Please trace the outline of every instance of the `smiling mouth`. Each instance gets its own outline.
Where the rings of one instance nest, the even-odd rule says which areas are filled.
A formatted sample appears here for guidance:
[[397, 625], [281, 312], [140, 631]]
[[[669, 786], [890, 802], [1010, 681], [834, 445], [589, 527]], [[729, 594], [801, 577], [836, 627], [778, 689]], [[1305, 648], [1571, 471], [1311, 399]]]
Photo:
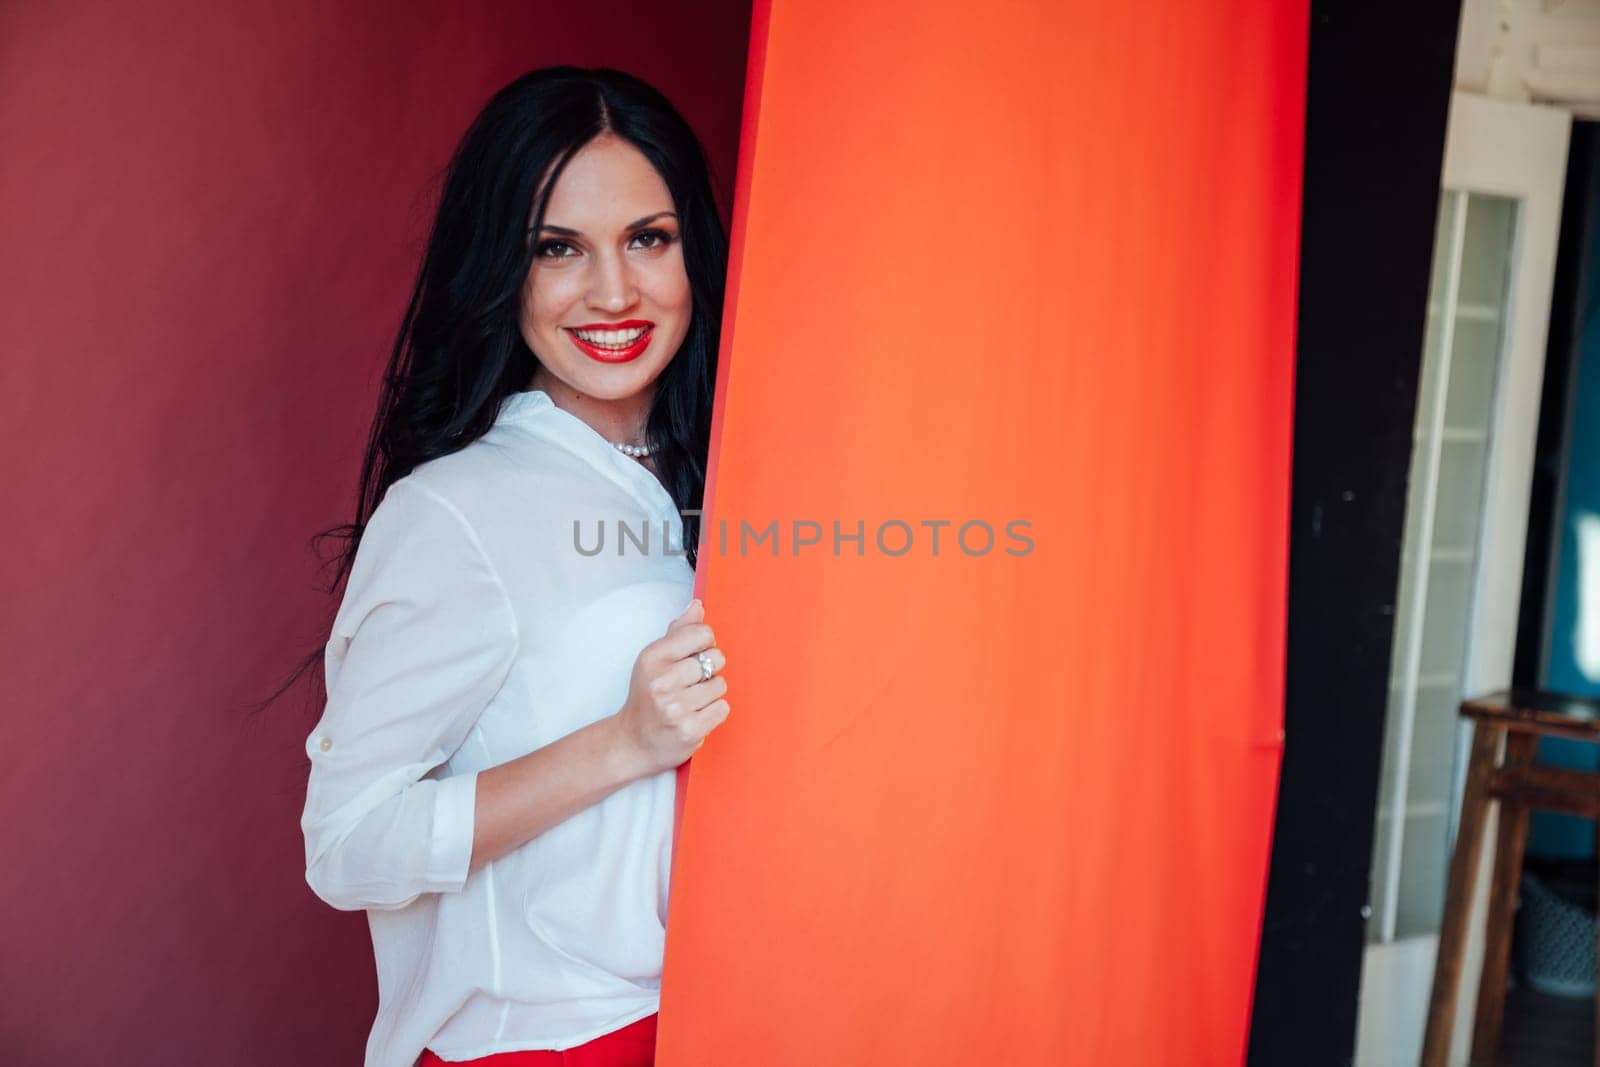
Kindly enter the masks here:
[[653, 325], [610, 330], [599, 330], [562, 328], [578, 349], [597, 361], [612, 363], [625, 362], [638, 357], [648, 346], [653, 333]]

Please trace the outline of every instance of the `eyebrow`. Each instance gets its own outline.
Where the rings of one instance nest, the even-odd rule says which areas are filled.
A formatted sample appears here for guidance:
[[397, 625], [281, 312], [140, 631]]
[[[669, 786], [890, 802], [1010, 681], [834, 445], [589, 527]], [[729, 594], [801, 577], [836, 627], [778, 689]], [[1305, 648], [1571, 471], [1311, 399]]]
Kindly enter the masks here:
[[[677, 218], [676, 213], [669, 211], [664, 211], [635, 220], [623, 228], [630, 230], [636, 229], [644, 226], [655, 220], [665, 217]], [[543, 230], [560, 235], [577, 237], [583, 235], [580, 231], [553, 225], [547, 224], [543, 226]]]

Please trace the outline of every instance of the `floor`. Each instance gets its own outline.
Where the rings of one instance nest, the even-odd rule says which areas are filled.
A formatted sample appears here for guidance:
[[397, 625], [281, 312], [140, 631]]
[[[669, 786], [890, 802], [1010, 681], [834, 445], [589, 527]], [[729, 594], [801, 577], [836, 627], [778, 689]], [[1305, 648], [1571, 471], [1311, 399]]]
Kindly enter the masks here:
[[1594, 998], [1562, 998], [1539, 993], [1523, 987], [1510, 990], [1507, 996], [1499, 1063], [1503, 1067], [1591, 1067], [1594, 1026]]
[[[1500, 1060], [1503, 1067], [1593, 1067], [1594, 997], [1570, 998], [1547, 995], [1516, 984], [1515, 977], [1507, 995]], [[1595, 907], [1596, 874], [1592, 860], [1570, 861], [1529, 860], [1528, 869], [1536, 872], [1547, 886], [1560, 889], [1564, 896], [1592, 912]]]

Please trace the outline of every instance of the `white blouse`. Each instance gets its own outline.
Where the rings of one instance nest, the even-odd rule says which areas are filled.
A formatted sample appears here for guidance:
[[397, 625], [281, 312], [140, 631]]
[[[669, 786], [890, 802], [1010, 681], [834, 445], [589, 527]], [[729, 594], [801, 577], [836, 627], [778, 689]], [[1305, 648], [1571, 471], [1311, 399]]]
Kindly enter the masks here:
[[490, 431], [460, 451], [425, 463], [392, 485], [368, 521], [326, 649], [327, 705], [306, 743], [311, 766], [303, 819], [308, 885], [333, 908], [368, 912], [380, 999], [364, 1067], [411, 1067], [425, 1047], [451, 1061], [511, 1050], [569, 1048], [657, 1011], [664, 942], [675, 781], [671, 769], [633, 782], [469, 875], [477, 775], [621, 709], [636, 656], [690, 603], [694, 573], [682, 552], [682, 520], [669, 493], [649, 471], [538, 390], [507, 396]]

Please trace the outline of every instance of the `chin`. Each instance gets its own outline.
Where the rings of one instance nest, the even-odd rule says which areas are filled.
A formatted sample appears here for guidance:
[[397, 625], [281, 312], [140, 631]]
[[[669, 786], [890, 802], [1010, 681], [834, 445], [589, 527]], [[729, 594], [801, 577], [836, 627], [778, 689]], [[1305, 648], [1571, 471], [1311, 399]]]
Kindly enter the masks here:
[[603, 400], [623, 400], [638, 394], [657, 380], [666, 366], [664, 362], [656, 366], [646, 367], [629, 364], [611, 368], [597, 367], [586, 367], [580, 377], [566, 379], [587, 396]]

